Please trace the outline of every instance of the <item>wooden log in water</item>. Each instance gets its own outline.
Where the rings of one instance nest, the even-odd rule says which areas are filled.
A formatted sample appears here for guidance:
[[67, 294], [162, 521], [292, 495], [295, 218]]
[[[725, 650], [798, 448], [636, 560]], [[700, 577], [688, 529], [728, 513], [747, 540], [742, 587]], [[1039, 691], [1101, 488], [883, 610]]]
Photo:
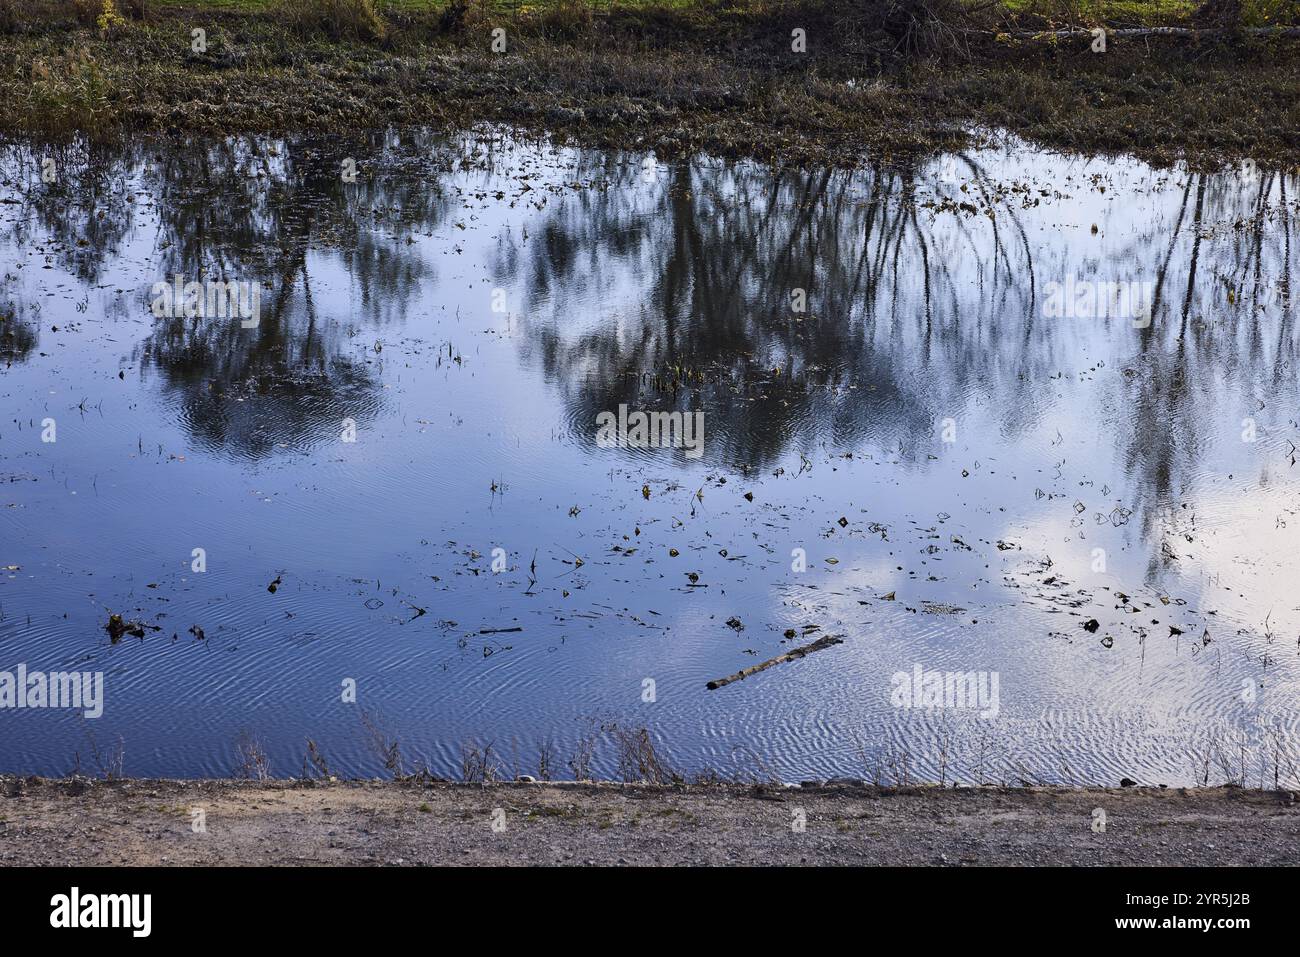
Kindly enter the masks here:
[[795, 648], [786, 653], [740, 671], [730, 676], [708, 682], [707, 689], [714, 690], [736, 681], [742, 680], [775, 665], [799, 659], [815, 651], [821, 650], [842, 643], [842, 636], [827, 635], [809, 644]]

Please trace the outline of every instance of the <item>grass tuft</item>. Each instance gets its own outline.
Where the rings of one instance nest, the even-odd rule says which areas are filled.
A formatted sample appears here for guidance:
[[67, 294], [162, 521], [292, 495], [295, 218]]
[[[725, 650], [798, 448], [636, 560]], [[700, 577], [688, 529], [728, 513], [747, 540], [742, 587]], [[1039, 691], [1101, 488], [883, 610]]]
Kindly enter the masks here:
[[113, 102], [113, 88], [99, 62], [83, 47], [54, 57], [33, 59], [30, 69], [31, 84], [27, 92], [26, 116], [39, 120], [40, 126], [29, 131], [54, 136], [68, 136], [78, 132], [93, 137], [101, 135], [117, 123]]
[[384, 41], [388, 33], [388, 26], [372, 0], [281, 0], [277, 10], [279, 17], [299, 34], [318, 32], [334, 40], [358, 40], [370, 42]]

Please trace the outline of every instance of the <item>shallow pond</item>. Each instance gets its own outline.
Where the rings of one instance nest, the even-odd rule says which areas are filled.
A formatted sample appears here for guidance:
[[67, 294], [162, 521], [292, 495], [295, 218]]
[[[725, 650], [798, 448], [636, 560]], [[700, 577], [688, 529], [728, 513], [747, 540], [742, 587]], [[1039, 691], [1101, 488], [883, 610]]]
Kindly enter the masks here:
[[[7, 147], [0, 177], [0, 671], [102, 673], [102, 716], [72, 707], [0, 708], [0, 771], [206, 776], [265, 766], [271, 774], [380, 774], [397, 741], [403, 767], [457, 778], [487, 745], [503, 774], [574, 771], [619, 777], [644, 727], [673, 768], [746, 777], [1092, 783], [1296, 780], [1300, 533], [1293, 228], [1298, 182], [1251, 168], [1212, 175], [1046, 153], [1012, 142], [911, 167], [797, 171], [703, 158], [687, 162], [579, 151], [487, 131], [455, 140], [411, 132], [337, 139], [156, 140], [113, 149]], [[683, 429], [650, 444], [597, 427], [624, 412], [681, 412]], [[843, 640], [711, 691], [707, 684], [828, 636]], [[209, 299], [212, 281], [237, 283], [234, 300]]]

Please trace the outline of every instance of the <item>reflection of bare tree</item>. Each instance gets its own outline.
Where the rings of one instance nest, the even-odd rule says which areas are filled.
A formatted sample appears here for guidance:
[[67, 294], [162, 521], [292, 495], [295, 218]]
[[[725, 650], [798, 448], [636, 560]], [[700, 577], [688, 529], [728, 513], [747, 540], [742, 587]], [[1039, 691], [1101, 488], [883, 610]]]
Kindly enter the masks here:
[[[525, 347], [564, 396], [569, 416], [586, 424], [622, 403], [641, 408], [708, 408], [709, 456], [760, 467], [797, 444], [875, 445], [920, 460], [928, 449], [935, 420], [978, 404], [1007, 437], [1038, 428], [1046, 382], [1077, 367], [1081, 354], [1113, 357], [1124, 365], [1118, 388], [1132, 423], [1115, 434], [1145, 531], [1179, 494], [1244, 381], [1268, 393], [1289, 384], [1296, 357], [1291, 318], [1291, 182], [1279, 176], [1189, 175], [1183, 189], [1150, 193], [1151, 213], [1100, 259], [1053, 233], [1025, 229], [1032, 217], [1047, 218], [997, 158], [956, 157], [966, 190], [938, 187], [924, 167], [799, 171], [701, 159], [678, 162], [646, 185], [637, 166], [610, 155], [585, 153], [564, 176], [601, 183], [601, 188], [569, 191], [523, 234], [507, 230], [499, 241], [492, 271], [524, 298]], [[426, 161], [438, 141], [412, 133], [363, 135], [343, 145], [310, 139], [144, 142], [119, 150], [60, 154], [61, 182], [41, 184], [37, 159], [27, 149], [0, 153], [0, 178], [18, 183], [29, 212], [12, 220], [13, 242], [43, 242], [46, 254], [91, 283], [127, 244], [149, 244], [155, 275], [254, 280], [263, 290], [261, 324], [251, 331], [223, 319], [158, 319], [139, 356], [164, 376], [196, 437], [249, 456], [375, 403], [375, 383], [346, 345], [354, 330], [323, 302], [321, 272], [344, 278], [368, 329], [401, 324], [416, 286], [433, 280], [431, 258], [406, 241], [446, 219], [450, 205]], [[1046, 281], [1109, 273], [1154, 284], [1153, 318], [1145, 327], [1115, 317], [1072, 325], [1043, 317], [1041, 302]], [[2, 355], [18, 361], [35, 347], [36, 323], [16, 317]], [[486, 193], [509, 185], [491, 144], [472, 164]], [[338, 162], [345, 155], [385, 175], [344, 183]]]
[[[920, 170], [881, 167], [850, 174], [828, 171], [798, 172], [700, 160], [677, 163], [652, 188], [638, 184], [636, 170], [602, 167], [610, 188], [583, 193], [550, 213], [538, 242], [504, 242], [495, 265], [497, 276], [524, 289], [529, 346], [567, 401], [569, 417], [584, 424], [624, 402], [635, 408], [707, 408], [710, 457], [758, 466], [819, 435], [842, 445], [866, 443], [919, 456], [931, 440], [936, 417], [958, 414], [977, 398], [1005, 436], [1037, 428], [1041, 390], [1083, 355], [1117, 356], [1131, 426], [1116, 433], [1145, 533], [1187, 485], [1207, 441], [1220, 439], [1223, 402], [1265, 370], [1279, 388], [1296, 358], [1288, 292], [1292, 257], [1286, 180], [1268, 176], [1244, 189], [1236, 175], [1191, 176], [1164, 217], [1152, 214], [1111, 260], [1088, 260], [1052, 236], [1032, 243], [1019, 209], [1033, 209], [1027, 190], [995, 180], [975, 157], [958, 157], [968, 188], [959, 193], [941, 188], [919, 200]], [[1155, 301], [1150, 325], [1110, 316], [1072, 325], [1042, 316], [1041, 289], [1067, 273], [1152, 282]], [[793, 313], [790, 298], [800, 289], [808, 293], [808, 314]], [[612, 303], [635, 303], [629, 313], [615, 313]]]
[[[370, 413], [378, 391], [367, 367], [344, 353], [358, 322], [376, 329], [402, 322], [415, 285], [431, 280], [432, 265], [403, 240], [415, 230], [429, 231], [445, 214], [446, 202], [416, 169], [404, 175], [365, 176], [366, 168], [402, 169], [410, 156], [425, 155], [439, 143], [430, 136], [364, 134], [345, 144], [301, 138], [272, 141], [255, 138], [191, 141], [143, 141], [110, 153], [99, 147], [67, 148], [58, 158], [59, 178], [54, 185], [40, 182], [40, 157], [28, 150], [14, 150], [4, 157], [3, 176], [24, 183], [21, 194], [33, 209], [15, 225], [14, 242], [44, 241], [65, 267], [88, 283], [99, 281], [104, 264], [115, 259], [125, 243], [153, 239], [151, 254], [158, 281], [210, 279], [258, 284], [262, 290], [259, 324], [252, 330], [226, 318], [160, 318], [139, 351], [138, 359], [159, 370], [182, 408], [182, 417], [198, 440], [231, 454], [254, 456], [320, 431], [317, 424]], [[350, 303], [360, 316], [321, 315], [313, 288], [312, 262], [327, 262], [333, 274], [346, 276], [356, 292]], [[350, 183], [341, 174], [343, 157], [352, 157], [362, 172]], [[151, 296], [145, 287], [133, 304], [148, 311]]]
[[[14, 187], [11, 194], [18, 202], [17, 213], [9, 222], [9, 239], [16, 248], [39, 247], [48, 261], [91, 285], [102, 281], [102, 268], [120, 253], [124, 239], [133, 225], [136, 198], [130, 188], [132, 167], [139, 159], [139, 151], [125, 151], [98, 144], [53, 144], [37, 150], [10, 144], [0, 152], [0, 183]], [[53, 180], [48, 182], [43, 178], [47, 171]]]
[[[692, 161], [671, 166], [658, 189], [637, 193], [636, 172], [609, 170], [610, 188], [584, 193], [551, 215], [530, 256], [516, 243], [502, 248], [497, 274], [522, 285], [529, 297], [528, 324], [547, 373], [567, 393], [571, 416], [588, 421], [623, 402], [642, 407], [705, 405], [708, 409], [711, 452], [758, 466], [780, 454], [794, 437], [812, 441], [806, 423], [826, 423], [839, 442], [883, 437], [882, 427], [896, 426], [888, 444], [907, 447], [930, 426], [936, 409], [955, 407], [949, 397], [967, 394], [984, 371], [989, 324], [1002, 317], [1028, 317], [1034, 281], [1019, 284], [1017, 267], [1028, 261], [1028, 247], [1004, 248], [1001, 222], [994, 222], [989, 245], [967, 223], [939, 238], [914, 199], [915, 170], [776, 172], [753, 165]], [[600, 284], [641, 305], [636, 315], [611, 318], [602, 307]], [[943, 366], [944, 374], [918, 402], [916, 374], [925, 365]], [[970, 257], [991, 255], [990, 265], [974, 276], [982, 297], [970, 296]], [[582, 324], [567, 290], [581, 290], [594, 321]]]
[[[1167, 243], [1161, 250], [1156, 275], [1156, 321], [1140, 332], [1141, 352], [1125, 382], [1125, 398], [1137, 423], [1148, 424], [1121, 437], [1126, 466], [1142, 479], [1134, 484], [1134, 511], [1140, 516], [1143, 535], [1153, 534], [1160, 511], [1174, 508], [1213, 440], [1227, 431], [1235, 434], [1238, 421], [1267, 406], [1265, 400], [1293, 382], [1291, 372], [1299, 355], [1292, 325], [1290, 219], [1285, 178], [1267, 175], [1246, 189], [1232, 176], [1189, 175]], [[1264, 394], [1237, 397], [1232, 405], [1224, 382], [1249, 382], [1253, 377]], [[1228, 232], [1228, 241], [1210, 245], [1213, 227]], [[1164, 550], [1152, 553], [1151, 573], [1163, 559]]]
[[[7, 301], [0, 295], [0, 367], [7, 367], [16, 361], [21, 362], [35, 349], [38, 342], [37, 322], [28, 319], [23, 310], [21, 300]], [[0, 284], [0, 294], [5, 286]], [[0, 275], [0, 281], [7, 278]]]

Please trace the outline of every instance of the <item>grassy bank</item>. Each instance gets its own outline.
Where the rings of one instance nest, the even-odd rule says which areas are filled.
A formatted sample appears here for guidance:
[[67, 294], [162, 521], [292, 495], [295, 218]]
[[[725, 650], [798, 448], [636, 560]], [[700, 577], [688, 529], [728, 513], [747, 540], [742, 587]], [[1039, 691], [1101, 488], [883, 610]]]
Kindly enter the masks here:
[[586, 865], [850, 864], [855, 865], [1294, 865], [1300, 863], [1300, 809], [1292, 792], [1243, 791], [1235, 788], [1121, 790], [825, 787], [792, 789], [725, 786], [519, 785], [121, 780], [112, 782], [0, 778], [0, 865], [247, 865], [252, 864], [333, 865]]
[[[1249, 156], [1277, 165], [1292, 165], [1300, 137], [1300, 43], [1232, 30], [1205, 38], [1112, 38], [1105, 53], [1092, 53], [1090, 38], [1018, 39], [1024, 31], [1095, 23], [1090, 7], [1046, 8], [1043, 0], [1024, 0], [1020, 7], [966, 8], [946, 0], [866, 4], [687, 4], [646, 0], [600, 8], [559, 0], [542, 5], [409, 2], [357, 13], [357, 0], [334, 0], [345, 12], [337, 17], [316, 18], [317, 0], [247, 0], [190, 4], [117, 0], [117, 17], [92, 16], [97, 0], [78, 18], [68, 8], [18, 7], [0, 0], [0, 97], [0, 133], [108, 137], [136, 130], [224, 133], [418, 124], [459, 128], [486, 120], [554, 131], [597, 146], [651, 148], [665, 155], [691, 150], [847, 164], [864, 150], [893, 155], [957, 146], [970, 125], [1000, 126], [1043, 143], [1086, 151], [1130, 151], [1157, 161], [1183, 156], [1207, 165]], [[1136, 17], [1131, 4], [1115, 7], [1108, 22], [1195, 23], [1198, 15], [1172, 0], [1161, 0]], [[792, 52], [793, 30], [806, 30], [806, 52]], [[494, 29], [505, 30], [506, 52], [491, 50]]]
[[[233, 132], [338, 129], [415, 123], [455, 129], [486, 120], [559, 133], [592, 145], [654, 149], [663, 155], [701, 149], [726, 154], [849, 164], [863, 150], [896, 155], [956, 146], [972, 124], [1005, 128], [1045, 144], [1088, 151], [1129, 151], [1160, 162], [1184, 156], [1207, 165], [1247, 157], [1290, 167], [1300, 144], [1300, 44], [1235, 29], [1266, 14], [1254, 14], [1211, 36], [1110, 39], [1105, 54], [1092, 53], [1089, 36], [1027, 39], [1024, 31], [1136, 23], [1202, 24], [1206, 17], [1175, 0], [1088, 6], [1045, 0], [967, 7], [951, 0], [899, 0], [862, 4], [720, 3], [644, 0], [598, 5], [552, 0], [541, 5], [419, 0], [373, 6], [363, 0], [332, 0], [337, 13], [319, 16], [319, 0], [116, 0], [115, 16], [105, 17], [97, 0], [53, 7], [0, 0], [0, 133], [108, 137], [139, 131]], [[1265, 22], [1288, 19], [1291, 4], [1279, 3]], [[493, 52], [493, 29], [504, 30], [505, 52]], [[806, 53], [792, 50], [796, 29], [805, 31]]]

